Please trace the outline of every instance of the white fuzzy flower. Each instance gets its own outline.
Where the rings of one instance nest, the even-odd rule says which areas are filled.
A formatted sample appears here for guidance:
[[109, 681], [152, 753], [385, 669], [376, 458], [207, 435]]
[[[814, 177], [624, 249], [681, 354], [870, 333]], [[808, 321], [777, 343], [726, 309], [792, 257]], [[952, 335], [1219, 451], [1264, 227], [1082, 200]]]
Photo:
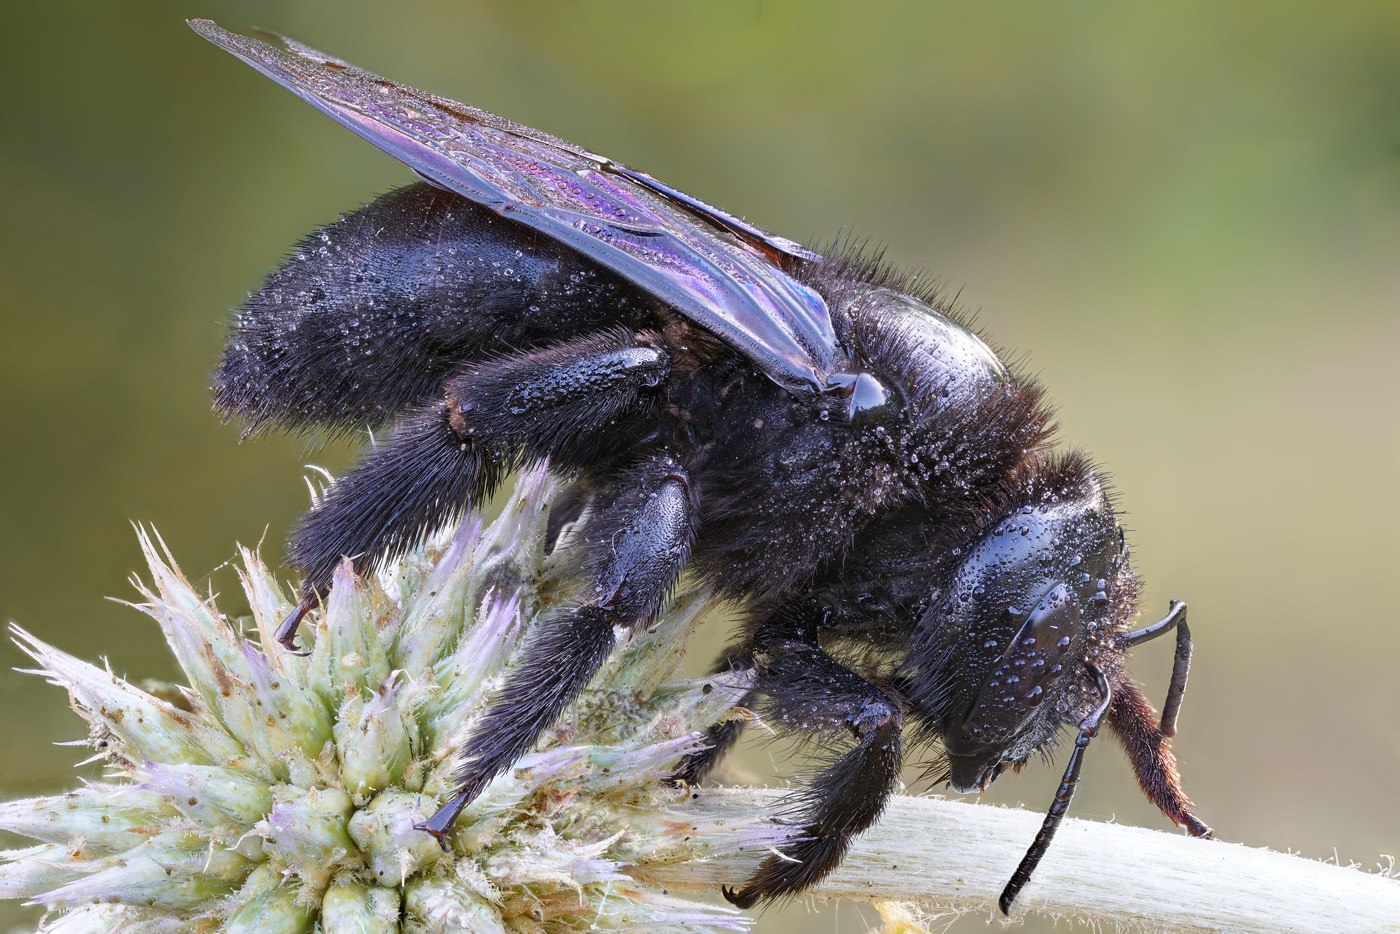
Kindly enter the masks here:
[[279, 649], [272, 636], [290, 603], [256, 553], [243, 549], [239, 572], [253, 619], [245, 633], [188, 583], [157, 537], [139, 535], [151, 575], [138, 606], [158, 622], [190, 686], [150, 693], [16, 629], [16, 638], [50, 681], [66, 689], [90, 728], [90, 743], [107, 762], [109, 778], [63, 795], [0, 804], [0, 828], [32, 838], [38, 845], [2, 854], [0, 895], [50, 907], [41, 930], [52, 932], [272, 931], [743, 931], [751, 921], [726, 906], [680, 900], [650, 879], [648, 870], [769, 847], [781, 838], [771, 824], [705, 818], [660, 779], [745, 692], [740, 675], [681, 682], [671, 678], [691, 622], [711, 605], [703, 593], [683, 593], [652, 628], [618, 652], [557, 727], [465, 811], [445, 852], [412, 825], [432, 813], [449, 791], [456, 748], [488, 701], [528, 627], [569, 595], [570, 569], [542, 554], [552, 483], [542, 469], [523, 475], [502, 516], [489, 525], [469, 518], [452, 535], [412, 553], [370, 581], [341, 566], [325, 608], [304, 629], [312, 653], [302, 658]]

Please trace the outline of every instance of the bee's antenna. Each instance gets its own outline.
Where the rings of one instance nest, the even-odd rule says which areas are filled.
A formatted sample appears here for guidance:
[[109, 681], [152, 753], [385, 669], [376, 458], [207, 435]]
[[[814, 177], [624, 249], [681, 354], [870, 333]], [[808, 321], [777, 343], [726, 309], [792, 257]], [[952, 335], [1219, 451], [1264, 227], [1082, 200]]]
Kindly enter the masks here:
[[1085, 666], [1094, 677], [1101, 695], [1101, 701], [1080, 723], [1078, 736], [1066, 767], [1061, 783], [1049, 808], [1039, 832], [999, 897], [998, 904], [1003, 914], [1008, 916], [1011, 904], [1028, 881], [1047, 850], [1071, 802], [1079, 779], [1084, 753], [1089, 743], [1097, 733], [1101, 720], [1110, 707], [1113, 697], [1108, 681], [1098, 667], [1086, 661]]
[[1125, 635], [1126, 646], [1132, 647], [1151, 640], [1175, 628], [1177, 633], [1176, 651], [1170, 685], [1161, 716], [1159, 729], [1165, 737], [1175, 736], [1177, 717], [1187, 684], [1192, 654], [1192, 642], [1187, 620], [1187, 605], [1179, 601], [1172, 601], [1167, 616], [1158, 622]]

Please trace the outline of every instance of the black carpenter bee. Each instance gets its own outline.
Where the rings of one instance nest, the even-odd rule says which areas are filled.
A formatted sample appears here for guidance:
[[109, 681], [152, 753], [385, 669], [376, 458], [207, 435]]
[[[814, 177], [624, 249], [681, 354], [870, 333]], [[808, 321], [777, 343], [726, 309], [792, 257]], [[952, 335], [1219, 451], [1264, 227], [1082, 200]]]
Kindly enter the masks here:
[[[1106, 487], [1085, 457], [1049, 448], [1050, 412], [1036, 383], [1009, 367], [927, 289], [845, 249], [822, 256], [580, 147], [461, 104], [390, 82], [289, 40], [281, 48], [196, 20], [195, 30], [410, 167], [425, 181], [396, 191], [310, 235], [239, 311], [216, 378], [216, 406], [258, 427], [341, 429], [393, 420], [392, 436], [364, 457], [292, 531], [290, 561], [304, 573], [300, 603], [279, 634], [290, 648], [301, 616], [323, 596], [343, 555], [365, 570], [483, 501], [513, 468], [543, 460], [575, 482], [557, 524], [588, 516], [571, 540], [593, 582], [582, 601], [542, 623], [462, 749], [455, 794], [420, 828], [442, 840], [464, 807], [547, 730], [614, 649], [618, 630], [646, 627], [684, 568], [748, 607], [748, 622], [719, 664], [756, 670], [753, 705], [779, 730], [818, 734], [838, 749], [796, 800], [797, 836], [728, 898], [739, 907], [800, 892], [837, 866], [852, 839], [876, 821], [899, 777], [906, 725], [914, 740], [941, 750], [929, 776], [975, 792], [1074, 730], [1078, 737], [1043, 827], [999, 899], [1005, 912], [1045, 851], [1074, 791], [1084, 750], [1104, 720], [1121, 739], [1146, 796], [1193, 835], [1210, 836], [1183, 793], [1169, 745], [1189, 666], [1190, 640], [1182, 603], [1157, 624], [1131, 632], [1138, 587]], [[1129, 648], [1175, 628], [1177, 662], [1161, 719], [1125, 667]], [[737, 719], [712, 730], [707, 749], [678, 764], [676, 780], [697, 783], [737, 740]]]

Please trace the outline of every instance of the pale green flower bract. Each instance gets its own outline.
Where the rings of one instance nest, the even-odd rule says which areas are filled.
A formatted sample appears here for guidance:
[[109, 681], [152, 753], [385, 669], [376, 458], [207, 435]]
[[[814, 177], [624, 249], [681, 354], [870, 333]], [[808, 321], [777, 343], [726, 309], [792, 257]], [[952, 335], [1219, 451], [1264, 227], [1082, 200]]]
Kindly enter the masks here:
[[538, 748], [497, 779], [462, 816], [447, 854], [412, 824], [432, 813], [449, 789], [456, 747], [485, 705], [529, 628], [571, 597], [568, 558], [545, 558], [542, 541], [555, 483], [542, 467], [523, 474], [500, 516], [488, 525], [476, 516], [365, 580], [342, 565], [326, 605], [302, 629], [309, 657], [282, 652], [271, 636], [291, 602], [256, 552], [242, 549], [238, 573], [252, 618], [246, 633], [189, 583], [154, 532], [138, 531], [150, 575], [136, 607], [158, 622], [189, 686], [145, 692], [16, 628], [15, 639], [39, 666], [35, 672], [67, 690], [109, 775], [64, 795], [0, 804], [0, 827], [38, 843], [2, 854], [0, 896], [47, 906], [45, 932], [284, 931], [745, 931], [752, 922], [728, 906], [681, 900], [648, 880], [647, 868], [765, 848], [782, 841], [780, 829], [761, 821], [718, 821], [687, 814], [685, 799], [661, 779], [708, 725], [729, 714], [748, 685], [741, 674], [684, 682], [673, 675], [694, 620], [714, 604], [704, 593], [683, 590], [649, 632], [633, 636]]

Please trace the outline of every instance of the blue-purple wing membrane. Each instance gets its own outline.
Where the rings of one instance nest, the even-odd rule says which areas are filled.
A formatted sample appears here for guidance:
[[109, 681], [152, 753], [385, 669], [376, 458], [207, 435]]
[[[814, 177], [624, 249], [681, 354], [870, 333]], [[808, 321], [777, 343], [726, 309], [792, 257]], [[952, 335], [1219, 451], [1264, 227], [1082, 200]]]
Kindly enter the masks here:
[[563, 243], [621, 275], [740, 351], [776, 382], [798, 391], [823, 390], [841, 352], [822, 296], [787, 274], [778, 264], [817, 258], [800, 245], [770, 234], [651, 178], [562, 140], [471, 107], [391, 82], [291, 40], [281, 39], [283, 47], [232, 33], [207, 20], [192, 20], [192, 29], [402, 162], [431, 183], [475, 201]]

